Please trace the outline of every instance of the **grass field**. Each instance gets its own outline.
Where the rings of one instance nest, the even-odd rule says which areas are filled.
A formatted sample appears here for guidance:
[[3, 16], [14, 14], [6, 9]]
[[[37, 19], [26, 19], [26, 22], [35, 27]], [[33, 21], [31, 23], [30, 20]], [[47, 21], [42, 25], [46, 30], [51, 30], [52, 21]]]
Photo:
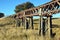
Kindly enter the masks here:
[[[0, 40], [42, 40], [41, 36], [39, 34], [39, 30], [35, 30], [37, 29], [39, 25], [38, 24], [34, 24], [34, 28], [36, 28], [34, 30], [30, 29], [26, 30], [26, 29], [23, 28], [25, 27], [16, 27], [16, 23], [15, 19], [11, 18], [2, 18], [4, 19], [0, 19]], [[60, 19], [53, 19], [52, 22], [53, 26], [52, 31], [53, 29], [53, 33], [56, 33], [55, 37], [50, 39], [53, 40], [60, 40]], [[48, 36], [42, 38], [45, 40], [49, 40]], [[38, 23], [38, 21], [33, 21], [36, 22]]]

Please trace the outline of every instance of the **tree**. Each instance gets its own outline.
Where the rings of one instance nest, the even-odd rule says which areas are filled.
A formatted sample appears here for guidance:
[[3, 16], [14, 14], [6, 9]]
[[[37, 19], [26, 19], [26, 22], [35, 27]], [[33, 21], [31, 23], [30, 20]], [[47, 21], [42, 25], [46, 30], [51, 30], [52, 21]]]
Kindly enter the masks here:
[[21, 4], [20, 4], [16, 6], [14, 11], [16, 12], [16, 13], [21, 11], [24, 10], [31, 8], [35, 7], [34, 6], [32, 3], [28, 2], [25, 3]]
[[0, 13], [0, 18], [4, 17], [4, 13]]

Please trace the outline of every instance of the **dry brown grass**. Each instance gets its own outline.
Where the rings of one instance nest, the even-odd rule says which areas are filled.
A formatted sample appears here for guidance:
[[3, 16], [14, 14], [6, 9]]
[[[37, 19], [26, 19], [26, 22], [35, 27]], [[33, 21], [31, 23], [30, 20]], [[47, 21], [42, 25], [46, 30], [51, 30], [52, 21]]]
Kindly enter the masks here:
[[[26, 30], [26, 29], [23, 28], [25, 27], [16, 27], [16, 24], [14, 19], [12, 18], [5, 18], [2, 20], [0, 20], [0, 24], [4, 25], [2, 26], [0, 26], [0, 40], [42, 40], [41, 36], [39, 34], [39, 30], [37, 30], [37, 29], [39, 25], [38, 24], [34, 24], [34, 28], [36, 28], [34, 30], [30, 29]], [[60, 27], [59, 29], [60, 26], [58, 28], [57, 26], [53, 28], [53, 33], [57, 33], [56, 34], [54, 38], [51, 38], [51, 40], [59, 40], [60, 36]], [[56, 19], [52, 20], [53, 22], [53, 24], [60, 25], [60, 20], [60, 19]], [[45, 38], [44, 36], [44, 40], [48, 40], [50, 39], [46, 36]], [[8, 25], [9, 24], [6, 23], [13, 23]], [[38, 23], [38, 21], [33, 21], [36, 22]]]

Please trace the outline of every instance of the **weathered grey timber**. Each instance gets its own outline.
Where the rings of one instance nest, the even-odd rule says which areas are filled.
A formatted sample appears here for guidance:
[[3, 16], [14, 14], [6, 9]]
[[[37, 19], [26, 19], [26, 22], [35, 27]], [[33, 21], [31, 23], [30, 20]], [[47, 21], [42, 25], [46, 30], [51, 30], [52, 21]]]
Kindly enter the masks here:
[[[40, 18], [39, 18], [39, 27], [38, 27], [39, 28], [39, 35], [41, 35], [42, 38], [43, 38], [44, 34], [46, 34], [45, 36], [48, 35], [49, 38], [51, 38], [52, 37], [52, 16], [53, 14], [60, 13], [60, 8], [59, 7], [60, 7], [60, 0], [54, 0], [40, 6], [34, 8], [32, 8], [19, 12], [16, 14], [18, 18], [19, 17], [18, 20], [19, 18], [24, 18], [24, 27], [25, 29], [28, 29], [30, 26], [32, 29], [34, 29], [34, 26], [33, 26], [33, 18], [32, 18], [33, 16], [39, 16]], [[27, 26], [27, 16], [30, 20], [29, 26]], [[43, 20], [43, 17], [46, 17], [47, 22], [45, 22], [45, 20]], [[28, 27], [28, 28], [27, 27]], [[47, 34], [46, 33], [47, 33]], [[43, 39], [42, 39], [43, 40]]]

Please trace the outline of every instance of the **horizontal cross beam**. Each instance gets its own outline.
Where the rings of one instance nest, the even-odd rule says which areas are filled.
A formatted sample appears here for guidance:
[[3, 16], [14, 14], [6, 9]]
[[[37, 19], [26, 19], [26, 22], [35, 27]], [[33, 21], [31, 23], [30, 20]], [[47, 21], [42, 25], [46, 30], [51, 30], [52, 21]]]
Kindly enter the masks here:
[[[39, 12], [38, 14], [40, 8], [42, 8], [42, 12], [43, 16], [49, 16], [53, 14], [58, 13], [60, 12], [60, 10], [57, 9], [56, 6], [59, 8], [60, 4], [60, 1], [59, 0], [55, 1], [52, 1], [47, 3], [35, 8], [31, 8], [20, 12], [16, 13], [16, 16], [21, 17], [21, 18], [25, 16], [23, 16], [25, 11], [25, 15], [26, 17], [33, 16], [39, 16]], [[44, 11], [44, 9], [45, 9], [45, 10]], [[49, 11], [49, 9], [50, 9], [50, 10]]]

